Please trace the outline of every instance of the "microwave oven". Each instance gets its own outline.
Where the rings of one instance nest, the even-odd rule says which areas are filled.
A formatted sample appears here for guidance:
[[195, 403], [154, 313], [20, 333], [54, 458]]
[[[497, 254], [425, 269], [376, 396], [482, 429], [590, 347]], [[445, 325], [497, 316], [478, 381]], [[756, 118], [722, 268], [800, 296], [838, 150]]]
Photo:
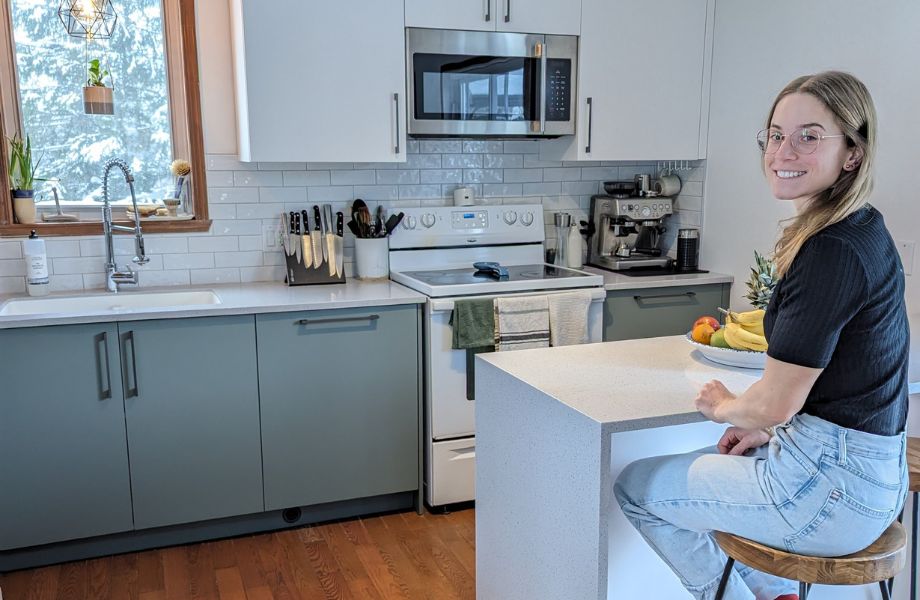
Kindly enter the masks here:
[[446, 137], [457, 136], [480, 137], [553, 137], [575, 134], [575, 103], [578, 39], [573, 36], [407, 28], [408, 134], [415, 137]]

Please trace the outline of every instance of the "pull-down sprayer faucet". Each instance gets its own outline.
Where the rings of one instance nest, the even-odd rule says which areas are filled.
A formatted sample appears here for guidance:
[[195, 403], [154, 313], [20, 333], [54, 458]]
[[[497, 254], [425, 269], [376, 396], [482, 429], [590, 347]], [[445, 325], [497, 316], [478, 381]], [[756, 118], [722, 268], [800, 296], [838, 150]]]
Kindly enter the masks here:
[[[144, 244], [134, 187], [134, 178], [124, 160], [114, 158], [105, 163], [103, 179], [103, 229], [106, 251], [106, 288], [112, 292], [117, 292], [119, 284], [138, 284], [138, 274], [127, 266], [125, 271], [118, 271], [115, 259], [113, 236], [113, 231], [134, 232], [135, 240], [135, 255], [133, 262], [140, 265], [146, 264], [149, 260], [145, 253]], [[110, 170], [117, 166], [123, 173], [130, 191], [135, 218], [135, 224], [133, 228], [114, 224], [112, 220], [112, 211], [108, 193], [108, 181]]]

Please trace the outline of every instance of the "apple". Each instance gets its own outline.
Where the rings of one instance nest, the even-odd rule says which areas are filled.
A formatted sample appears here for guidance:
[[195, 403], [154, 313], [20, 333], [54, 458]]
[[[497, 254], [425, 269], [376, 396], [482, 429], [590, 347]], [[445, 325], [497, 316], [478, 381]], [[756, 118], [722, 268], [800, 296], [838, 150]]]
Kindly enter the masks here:
[[693, 328], [702, 323], [706, 323], [712, 327], [713, 331], [717, 331], [721, 327], [718, 320], [711, 316], [701, 316], [693, 323]]

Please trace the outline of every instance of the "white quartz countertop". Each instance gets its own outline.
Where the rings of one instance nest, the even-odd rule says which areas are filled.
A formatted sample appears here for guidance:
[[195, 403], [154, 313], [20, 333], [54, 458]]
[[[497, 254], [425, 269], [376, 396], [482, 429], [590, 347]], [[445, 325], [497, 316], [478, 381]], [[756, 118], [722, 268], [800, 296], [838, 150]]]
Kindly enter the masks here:
[[[762, 371], [720, 365], [707, 360], [687, 342], [683, 335], [552, 348], [478, 354], [476, 360], [483, 360], [599, 423], [609, 432], [637, 430], [706, 420], [694, 407], [694, 400], [702, 384], [713, 379], [721, 380], [731, 392], [743, 391], [761, 377]], [[920, 331], [913, 327], [910, 368], [911, 393], [920, 393]], [[920, 315], [911, 322], [920, 328]]]
[[[278, 282], [184, 287], [146, 288], [135, 291], [120, 291], [119, 295], [166, 293], [211, 290], [221, 299], [219, 304], [109, 310], [68, 310], [64, 312], [35, 315], [20, 315], [0, 316], [0, 329], [22, 327], [101, 322], [115, 322], [151, 319], [178, 318], [351, 308], [425, 303], [425, 296], [388, 280], [370, 281], [353, 280], [343, 284], [298, 286], [290, 287]], [[106, 295], [106, 292], [98, 290], [81, 294], [66, 293], [49, 295], [44, 298]], [[0, 307], [9, 300], [27, 298], [22, 295], [0, 296]]]
[[642, 276], [638, 277], [625, 275], [594, 267], [586, 266], [582, 270], [595, 274], [601, 274], [604, 278], [604, 286], [606, 290], [654, 288], [722, 283], [731, 283], [735, 280], [732, 275], [712, 272], [708, 273], [699, 273], [679, 275]]

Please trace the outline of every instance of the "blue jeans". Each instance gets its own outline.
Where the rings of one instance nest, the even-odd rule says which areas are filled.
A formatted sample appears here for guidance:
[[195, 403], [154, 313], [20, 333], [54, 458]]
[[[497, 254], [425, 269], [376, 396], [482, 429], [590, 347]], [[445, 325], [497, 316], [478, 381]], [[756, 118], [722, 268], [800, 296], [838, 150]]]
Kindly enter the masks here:
[[[729, 532], [786, 551], [815, 556], [837, 556], [859, 551], [875, 541], [899, 514], [907, 493], [906, 435], [881, 436], [845, 428], [803, 413], [777, 429], [770, 442], [745, 456], [722, 455], [713, 447], [690, 453], [644, 459], [628, 464], [615, 483], [614, 493], [627, 518], [674, 572], [695, 599], [713, 599], [727, 559], [714, 540], [711, 531]], [[736, 561], [724, 600], [774, 600], [777, 596], [799, 591], [796, 583], [753, 570]]]

